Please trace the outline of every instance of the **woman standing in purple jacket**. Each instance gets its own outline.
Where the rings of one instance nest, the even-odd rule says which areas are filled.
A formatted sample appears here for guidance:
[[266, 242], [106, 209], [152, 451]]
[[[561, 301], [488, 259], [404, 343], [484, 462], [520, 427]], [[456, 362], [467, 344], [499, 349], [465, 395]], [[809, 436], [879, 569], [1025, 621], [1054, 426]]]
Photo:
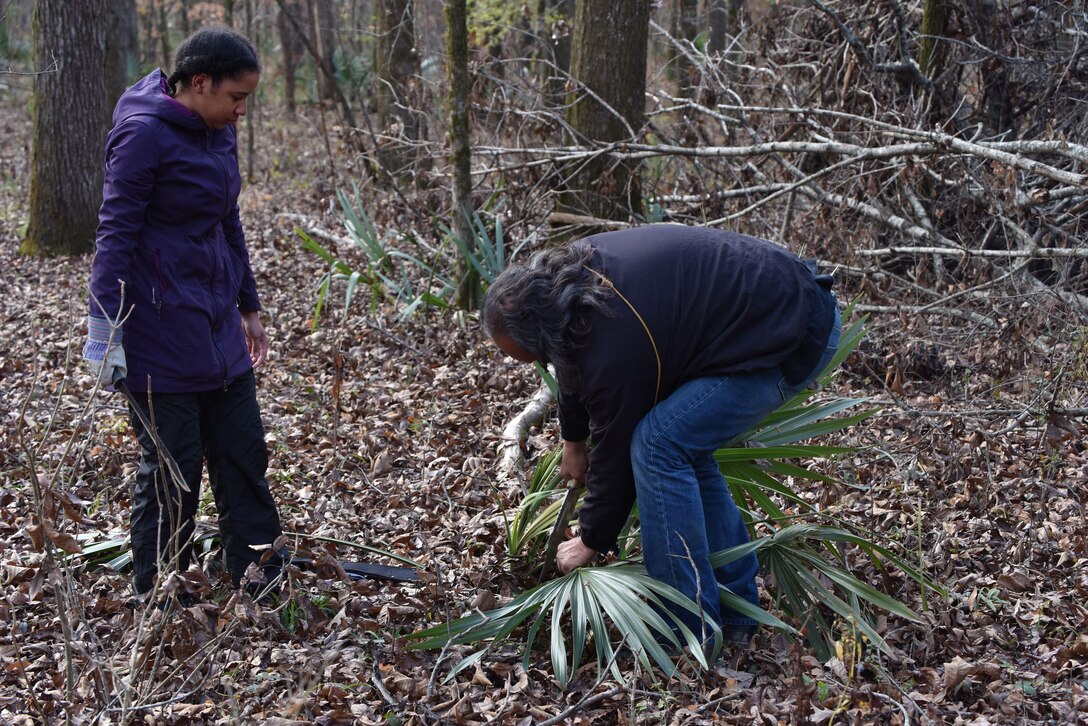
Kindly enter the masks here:
[[[258, 86], [260, 67], [254, 47], [242, 36], [224, 27], [206, 27], [195, 32], [179, 46], [172, 76], [157, 70], [129, 88], [117, 103], [106, 147], [104, 192], [90, 284], [91, 295], [85, 358], [104, 386], [124, 378], [146, 414], [152, 407], [159, 437], [179, 465], [189, 491], [176, 486], [160, 468], [155, 444], [134, 413], [130, 417], [143, 449], [131, 510], [134, 587], [139, 594], [152, 590], [161, 563], [176, 562], [179, 570], [187, 570], [204, 460], [214, 494], [228, 570], [235, 585], [281, 535], [280, 521], [265, 478], [267, 455], [252, 369], [266, 360], [270, 341], [259, 319], [260, 306], [236, 202], [241, 188], [235, 124], [246, 112], [247, 102]], [[120, 316], [125, 324], [111, 339], [109, 320]], [[265, 560], [270, 575], [280, 563]]]

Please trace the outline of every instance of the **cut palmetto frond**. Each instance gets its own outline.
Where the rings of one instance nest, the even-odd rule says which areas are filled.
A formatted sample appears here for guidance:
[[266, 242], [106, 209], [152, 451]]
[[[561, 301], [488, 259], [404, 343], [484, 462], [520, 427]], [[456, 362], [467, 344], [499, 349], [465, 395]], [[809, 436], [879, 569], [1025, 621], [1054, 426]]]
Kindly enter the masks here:
[[[551, 665], [557, 679], [565, 685], [581, 664], [588, 644], [592, 644], [598, 669], [610, 668], [617, 678], [621, 677], [616, 666], [617, 647], [613, 643], [622, 644], [646, 669], [655, 665], [668, 675], [676, 669], [672, 654], [682, 650], [703, 667], [707, 667], [707, 658], [699, 638], [665, 607], [666, 602], [698, 614], [695, 604], [674, 589], [650, 577], [639, 563], [621, 562], [599, 567], [585, 567], [540, 585], [516, 597], [509, 604], [486, 613], [477, 613], [409, 635], [414, 650], [481, 642], [495, 643], [511, 637], [516, 629], [524, 623], [529, 625], [524, 650], [524, 665], [528, 671], [530, 654], [542, 630], [549, 632]], [[479, 659], [483, 650], [468, 656], [454, 667], [448, 678]], [[713, 646], [720, 642], [720, 632], [710, 627], [707, 639]]]

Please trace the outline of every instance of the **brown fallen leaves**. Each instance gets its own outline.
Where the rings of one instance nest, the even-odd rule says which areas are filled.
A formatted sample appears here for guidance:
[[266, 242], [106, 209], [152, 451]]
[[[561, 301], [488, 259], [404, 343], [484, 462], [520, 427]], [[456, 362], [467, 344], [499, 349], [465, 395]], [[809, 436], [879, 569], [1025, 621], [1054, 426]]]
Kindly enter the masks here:
[[[48, 565], [40, 551], [49, 541], [65, 552], [86, 545], [76, 537], [125, 531], [135, 448], [120, 403], [106, 394], [87, 423], [78, 421], [91, 379], [66, 352], [81, 343], [82, 297], [90, 259], [45, 261], [16, 258], [9, 230], [0, 242], [0, 416], [0, 720], [12, 723], [140, 719], [173, 723], [367, 724], [388, 723], [726, 723], [1064, 723], [1088, 720], [1088, 486], [1084, 415], [1062, 412], [1083, 405], [1083, 380], [1052, 375], [1055, 362], [1021, 354], [1000, 336], [924, 319], [874, 319], [871, 335], [838, 384], [838, 393], [876, 396], [884, 411], [841, 442], [865, 448], [826, 467], [838, 482], [804, 492], [814, 505], [883, 536], [950, 590], [923, 603], [905, 579], [859, 565], [856, 573], [923, 612], [923, 625], [889, 621], [880, 625], [893, 651], [820, 663], [799, 644], [763, 631], [748, 654], [734, 654], [709, 673], [684, 673], [669, 682], [621, 663], [622, 679], [597, 680], [596, 668], [585, 666], [564, 692], [552, 682], [546, 652], [523, 656], [502, 644], [447, 683], [451, 667], [472, 651], [416, 652], [404, 648], [403, 634], [506, 600], [527, 586], [507, 569], [503, 510], [517, 505], [516, 494], [496, 486], [494, 469], [501, 428], [537, 388], [533, 373], [503, 360], [486, 345], [473, 318], [427, 312], [402, 324], [388, 301], [327, 309], [319, 334], [310, 331], [314, 291], [323, 269], [274, 215], [280, 206], [309, 212], [332, 228], [321, 199], [268, 176], [247, 187], [242, 209], [273, 347], [258, 384], [270, 455], [269, 476], [286, 530], [372, 545], [412, 558], [427, 571], [423, 582], [410, 585], [346, 582], [333, 571], [294, 573], [287, 604], [261, 604], [231, 593], [206, 557], [210, 585], [196, 605], [156, 616], [131, 598], [127, 576]], [[19, 430], [37, 445], [37, 461], [61, 476], [36, 511]], [[428, 230], [426, 216], [378, 199], [370, 210], [379, 228]], [[325, 174], [318, 142], [272, 129], [266, 143], [301, 147], [299, 176]], [[1058, 316], [1040, 307], [1036, 318], [1021, 313], [1016, 325], [1054, 342]], [[372, 558], [350, 547], [293, 541], [316, 557]], [[558, 439], [554, 419], [532, 432], [530, 455]], [[82, 442], [75, 455], [63, 458], [66, 432]], [[215, 520], [210, 498], [200, 515]]]

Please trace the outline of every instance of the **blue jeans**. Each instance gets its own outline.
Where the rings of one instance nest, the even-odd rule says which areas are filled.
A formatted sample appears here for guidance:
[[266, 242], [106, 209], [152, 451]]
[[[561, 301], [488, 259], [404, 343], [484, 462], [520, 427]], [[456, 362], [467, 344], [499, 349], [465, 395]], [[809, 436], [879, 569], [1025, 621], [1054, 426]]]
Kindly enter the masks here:
[[[632, 439], [631, 453], [639, 510], [644, 561], [649, 574], [695, 601], [705, 619], [727, 629], [755, 625], [752, 620], [720, 606], [718, 584], [758, 606], [756, 579], [758, 564], [754, 553], [715, 570], [710, 565], [709, 554], [748, 542], [748, 535], [743, 518], [732, 498], [712, 452], [731, 443], [798, 392], [811, 385], [838, 349], [842, 321], [837, 310], [835, 324], [821, 361], [809, 379], [791, 386], [778, 368], [747, 373], [697, 379], [684, 384], [656, 406], [639, 422]], [[698, 636], [703, 630], [699, 617], [678, 608], [672, 611]]]

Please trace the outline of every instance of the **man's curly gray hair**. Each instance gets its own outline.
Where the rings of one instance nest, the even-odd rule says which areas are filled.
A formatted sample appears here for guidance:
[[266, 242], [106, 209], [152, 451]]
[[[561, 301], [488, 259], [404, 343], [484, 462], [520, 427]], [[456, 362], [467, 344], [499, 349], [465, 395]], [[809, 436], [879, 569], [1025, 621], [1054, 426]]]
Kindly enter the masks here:
[[595, 252], [589, 245], [575, 243], [569, 246], [550, 249], [536, 253], [526, 265], [509, 267], [489, 286], [482, 308], [482, 320], [485, 330], [492, 339], [505, 336], [544, 364], [552, 364], [562, 379], [570, 380], [576, 373], [573, 369], [573, 352], [584, 340], [588, 332], [588, 318], [595, 311], [608, 312], [607, 299], [612, 293], [588, 265]]

